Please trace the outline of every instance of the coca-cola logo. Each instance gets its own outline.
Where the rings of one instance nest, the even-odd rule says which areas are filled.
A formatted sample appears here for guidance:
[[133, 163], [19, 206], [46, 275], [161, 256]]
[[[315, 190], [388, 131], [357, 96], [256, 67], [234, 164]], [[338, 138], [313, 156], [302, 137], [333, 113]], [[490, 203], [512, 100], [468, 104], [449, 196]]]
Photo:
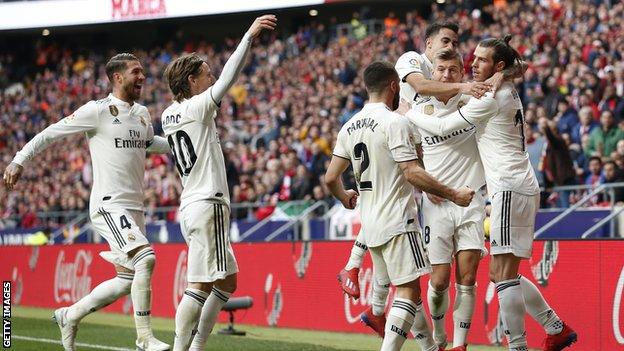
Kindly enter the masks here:
[[613, 308], [612, 320], [613, 332], [617, 342], [620, 344], [624, 344], [624, 338], [620, 324], [620, 318], [622, 314], [621, 306], [623, 290], [624, 290], [624, 268], [623, 266], [618, 280], [614, 297]]
[[542, 256], [539, 262], [531, 267], [533, 275], [537, 281], [541, 286], [546, 287], [548, 284], [549, 277], [554, 270], [557, 260], [559, 252], [559, 248], [558, 241], [545, 241], [543, 249]]
[[266, 319], [269, 326], [276, 326], [280, 317], [283, 307], [283, 298], [281, 288], [281, 283], [278, 282], [276, 287], [274, 289], [273, 284], [274, 279], [272, 273], [269, 273], [265, 279], [264, 294], [264, 307]]
[[92, 253], [82, 250], [78, 250], [73, 262], [65, 262], [65, 251], [61, 250], [58, 255], [56, 265], [54, 283], [54, 297], [56, 303], [74, 303], [86, 295], [90, 292], [91, 280], [89, 273], [89, 267], [92, 261]]
[[179, 255], [177, 260], [175, 273], [174, 277], [173, 292], [173, 301], [174, 309], [177, 309], [178, 305], [184, 294], [187, 284], [187, 250], [182, 250]]
[[310, 262], [312, 255], [312, 242], [308, 241], [301, 244], [301, 252], [299, 257], [295, 261], [294, 265], [298, 278], [304, 278], [305, 274]]
[[[361, 268], [359, 275], [360, 297], [357, 301], [344, 293], [344, 305], [345, 317], [348, 323], [353, 324], [360, 321], [360, 314], [366, 310], [372, 303], [373, 281], [373, 270], [370, 268]], [[386, 306], [388, 305], [388, 301], [394, 299], [394, 289], [391, 285], [390, 291], [386, 300]]]

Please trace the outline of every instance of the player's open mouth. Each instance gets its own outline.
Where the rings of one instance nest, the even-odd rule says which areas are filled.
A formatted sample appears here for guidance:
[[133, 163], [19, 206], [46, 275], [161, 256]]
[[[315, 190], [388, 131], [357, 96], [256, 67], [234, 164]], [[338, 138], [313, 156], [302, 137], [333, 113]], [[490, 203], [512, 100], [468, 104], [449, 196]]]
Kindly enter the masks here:
[[142, 85], [138, 84], [135, 84], [134, 87], [135, 91], [136, 91], [140, 92], [142, 88]]

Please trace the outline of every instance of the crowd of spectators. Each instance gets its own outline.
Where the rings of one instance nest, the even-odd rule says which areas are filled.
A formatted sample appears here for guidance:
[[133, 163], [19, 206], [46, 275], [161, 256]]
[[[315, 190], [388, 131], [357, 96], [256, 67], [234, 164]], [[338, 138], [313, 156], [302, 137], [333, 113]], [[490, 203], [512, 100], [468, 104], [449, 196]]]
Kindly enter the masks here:
[[[592, 186], [624, 180], [624, 52], [624, 3], [560, 1], [522, 1], [514, 2], [496, 1], [494, 5], [474, 10], [463, 5], [434, 6], [428, 19], [415, 12], [387, 15], [382, 31], [370, 31], [364, 24], [367, 19], [354, 15], [351, 31], [341, 32], [320, 22], [302, 26], [291, 36], [279, 31], [262, 39], [262, 45], [255, 45], [248, 64], [239, 80], [223, 101], [217, 123], [226, 160], [227, 174], [232, 202], [262, 202], [274, 206], [278, 201], [331, 199], [321, 180], [330, 158], [334, 140], [341, 126], [360, 110], [366, 99], [360, 75], [362, 68], [378, 58], [394, 62], [405, 50], [423, 51], [425, 27], [434, 20], [454, 20], [460, 24], [460, 48], [468, 73], [473, 51], [481, 38], [513, 34], [512, 43], [530, 66], [518, 88], [525, 105], [525, 132], [528, 154], [544, 189], [562, 185], [588, 184]], [[53, 45], [37, 45], [35, 62], [20, 62], [9, 54], [0, 55], [0, 167], [4, 169], [18, 150], [35, 134], [90, 100], [102, 98], [110, 91], [103, 66], [112, 51], [75, 52], [72, 48]], [[16, 189], [10, 193], [0, 189], [0, 226], [32, 226], [41, 224], [36, 212], [83, 211], [87, 209], [92, 176], [86, 137], [77, 135], [49, 148], [28, 165]], [[149, 107], [156, 133], [161, 135], [160, 114], [172, 99], [162, 75], [164, 67], [180, 53], [196, 51], [218, 72], [238, 42], [227, 38], [223, 43], [209, 43], [200, 40], [170, 41], [161, 46], [133, 50], [145, 67], [147, 78], [141, 103]], [[149, 218], [174, 219], [175, 210], [161, 215], [152, 213], [154, 208], [177, 205], [181, 186], [170, 155], [149, 155], [145, 178], [146, 200]], [[541, 205], [566, 207], [580, 196], [578, 192], [546, 192]], [[25, 64], [33, 65], [37, 72], [13, 82], [11, 78]], [[601, 196], [593, 204], [611, 201]]]

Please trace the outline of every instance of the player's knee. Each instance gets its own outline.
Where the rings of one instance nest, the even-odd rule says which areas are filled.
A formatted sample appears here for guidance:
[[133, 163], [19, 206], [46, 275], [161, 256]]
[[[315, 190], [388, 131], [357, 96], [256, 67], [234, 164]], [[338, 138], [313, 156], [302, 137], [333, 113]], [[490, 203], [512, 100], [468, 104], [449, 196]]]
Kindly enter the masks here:
[[451, 280], [445, 277], [437, 277], [431, 276], [430, 283], [431, 287], [435, 290], [438, 291], [442, 291], [446, 290], [449, 286]]
[[219, 281], [215, 284], [218, 289], [231, 293], [235, 292], [237, 288], [237, 278], [236, 274], [231, 274], [233, 275], [228, 276], [224, 279], [220, 281]]
[[152, 248], [147, 246], [137, 252], [132, 258], [132, 262], [134, 266], [136, 271], [145, 270], [152, 272], [155, 265], [156, 257], [154, 252]]
[[462, 275], [458, 281], [459, 284], [467, 286], [471, 286], [475, 285], [476, 281], [476, 274], [472, 272], [468, 272], [463, 274]]

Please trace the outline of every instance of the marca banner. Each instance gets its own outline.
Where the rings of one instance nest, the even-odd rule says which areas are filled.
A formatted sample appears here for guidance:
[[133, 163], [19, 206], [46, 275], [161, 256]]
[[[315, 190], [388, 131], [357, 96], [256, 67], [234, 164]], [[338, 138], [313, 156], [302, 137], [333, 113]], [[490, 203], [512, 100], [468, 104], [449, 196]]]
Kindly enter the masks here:
[[[242, 324], [350, 332], [370, 332], [358, 322], [358, 316], [370, 304], [372, 271], [370, 259], [366, 257], [360, 278], [362, 297], [358, 302], [344, 297], [337, 288], [336, 273], [343, 267], [352, 246], [349, 242], [309, 242], [305, 243], [243, 243], [233, 245], [240, 269], [237, 296], [251, 295], [255, 305], [249, 310], [235, 313], [236, 322]], [[623, 303], [624, 280], [624, 241], [548, 241], [536, 242], [532, 259], [522, 264], [522, 273], [537, 284], [550, 304], [562, 318], [579, 332], [579, 342], [575, 347], [580, 350], [614, 350], [624, 348], [624, 307]], [[114, 276], [113, 267], [97, 254], [108, 247], [104, 245], [56, 245], [41, 247], [25, 247], [17, 246], [0, 248], [0, 275], [3, 281], [13, 281], [13, 300], [15, 305], [50, 307], [66, 306], [78, 300], [101, 282]], [[155, 245], [157, 261], [153, 279], [153, 315], [172, 317], [186, 285], [186, 246], [181, 244]], [[494, 287], [488, 280], [487, 269], [489, 258], [484, 258], [478, 273], [477, 305], [469, 338], [470, 343], [487, 344], [500, 344], [504, 340]], [[544, 336], [543, 330], [527, 315], [527, 330], [530, 347], [539, 347]], [[108, 312], [131, 313], [131, 299], [124, 298], [107, 308]], [[452, 309], [448, 314], [448, 331], [452, 336]], [[223, 313], [221, 317], [223, 322], [227, 316]], [[426, 277], [421, 284], [426, 287]]]

